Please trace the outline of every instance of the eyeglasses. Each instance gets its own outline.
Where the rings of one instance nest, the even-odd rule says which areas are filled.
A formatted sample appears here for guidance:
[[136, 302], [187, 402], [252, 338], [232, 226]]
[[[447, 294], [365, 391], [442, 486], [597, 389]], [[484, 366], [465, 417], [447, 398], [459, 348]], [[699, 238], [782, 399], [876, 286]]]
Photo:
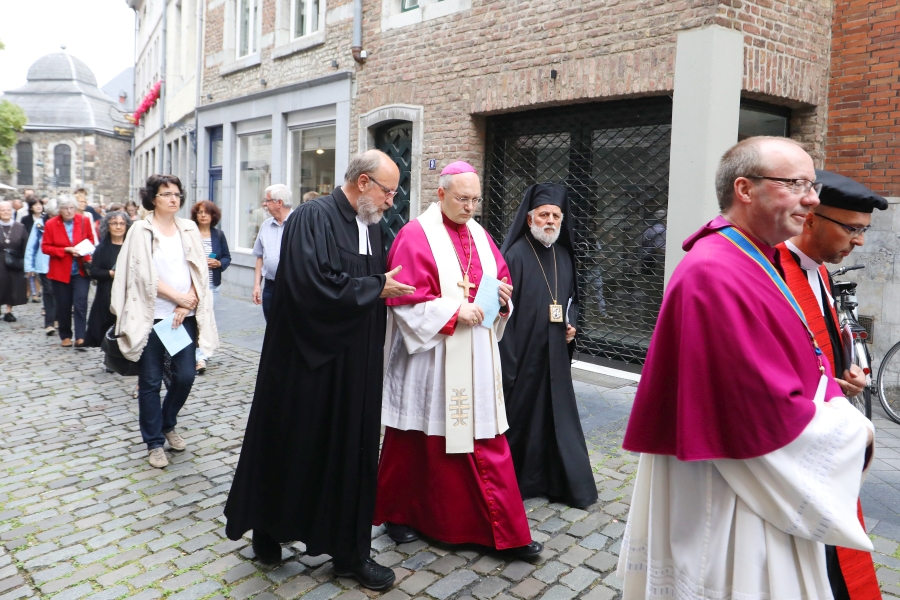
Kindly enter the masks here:
[[471, 203], [475, 207], [481, 205], [483, 201], [482, 197], [471, 198], [459, 197], [452, 193], [448, 192], [447, 193], [455, 198], [458, 202], [464, 206]]
[[379, 182], [369, 175], [367, 175], [368, 179], [378, 185], [389, 198], [392, 198], [400, 192], [397, 190], [392, 190]]
[[743, 176], [749, 179], [762, 179], [779, 182], [786, 184], [791, 184], [790, 188], [792, 193], [796, 195], [806, 195], [810, 189], [814, 189], [817, 195], [822, 191], [823, 184], [804, 179], [795, 179], [753, 175]]
[[272, 203], [282, 201], [280, 200], [276, 200], [265, 198], [262, 200], [262, 204]]
[[866, 233], [870, 229], [871, 225], [862, 227], [854, 227], [831, 218], [819, 213], [813, 212], [813, 214], [821, 218], [823, 218], [836, 224], [843, 228], [849, 235], [851, 239], [856, 238]]
[[184, 198], [184, 194], [178, 193], [168, 192], [160, 194], [157, 194], [156, 197], [160, 197], [168, 199], [175, 198], [183, 199]]

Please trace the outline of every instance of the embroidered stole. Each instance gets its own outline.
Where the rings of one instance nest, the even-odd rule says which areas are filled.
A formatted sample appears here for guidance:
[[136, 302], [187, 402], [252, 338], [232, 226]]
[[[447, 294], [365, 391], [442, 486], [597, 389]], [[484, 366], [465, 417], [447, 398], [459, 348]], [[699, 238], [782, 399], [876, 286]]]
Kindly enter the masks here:
[[[459, 321], [453, 334], [445, 337], [445, 397], [446, 453], [470, 453], [474, 451], [475, 428], [475, 406], [473, 372], [473, 328]], [[441, 297], [467, 302], [466, 292], [456, 284], [463, 278], [449, 233], [444, 225], [439, 203], [434, 203], [418, 218], [428, 241], [439, 273]], [[494, 385], [494, 406], [499, 431], [505, 431], [508, 427], [503, 399], [502, 380], [495, 322], [488, 330], [492, 349]], [[476, 222], [470, 220], [467, 225], [481, 263], [484, 277], [497, 277], [497, 265], [484, 229]]]
[[[786, 245], [783, 243], [776, 246], [785, 274], [786, 282], [793, 293], [805, 315], [810, 328], [820, 344], [822, 351], [832, 362], [833, 373], [837, 368], [835, 359], [835, 350], [832, 346], [825, 319], [821, 311], [804, 269], [799, 266]], [[837, 547], [838, 560], [851, 600], [875, 600], [881, 598], [879, 585], [870, 553], [848, 548]], [[823, 306], [828, 306], [835, 324], [839, 323], [835, 309], [827, 299], [823, 297]], [[858, 518], [865, 531], [865, 523], [861, 506], [858, 500]], [[818, 270], [826, 282], [828, 274], [823, 264]], [[836, 352], [843, 352], [839, 347]]]

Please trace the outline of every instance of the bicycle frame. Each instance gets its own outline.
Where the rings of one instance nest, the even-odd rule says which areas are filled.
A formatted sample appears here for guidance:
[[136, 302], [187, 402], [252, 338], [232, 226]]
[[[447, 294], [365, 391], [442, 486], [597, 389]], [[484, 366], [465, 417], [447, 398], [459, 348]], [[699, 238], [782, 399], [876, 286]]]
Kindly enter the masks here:
[[[860, 395], [850, 400], [871, 420], [871, 395], [876, 392], [871, 367], [872, 362], [866, 341], [868, 334], [865, 328], [860, 325], [858, 321], [856, 292], [857, 282], [834, 282], [835, 306], [838, 317], [839, 324], [842, 330], [845, 326], [849, 326], [853, 341], [855, 358], [854, 363], [862, 369], [866, 379], [866, 387]], [[863, 268], [862, 264], [849, 267], [845, 267], [834, 272], [831, 276], [838, 276], [848, 271]]]

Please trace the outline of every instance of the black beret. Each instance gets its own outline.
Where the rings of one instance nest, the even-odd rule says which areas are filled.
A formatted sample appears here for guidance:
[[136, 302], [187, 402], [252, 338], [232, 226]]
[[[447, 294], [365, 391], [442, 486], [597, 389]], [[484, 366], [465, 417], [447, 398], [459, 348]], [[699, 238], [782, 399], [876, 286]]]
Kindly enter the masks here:
[[816, 169], [817, 183], [823, 183], [823, 188], [819, 194], [819, 198], [822, 205], [863, 213], [872, 213], [874, 209], [885, 210], [888, 206], [886, 199], [875, 193], [862, 184], [852, 179], [838, 174]]

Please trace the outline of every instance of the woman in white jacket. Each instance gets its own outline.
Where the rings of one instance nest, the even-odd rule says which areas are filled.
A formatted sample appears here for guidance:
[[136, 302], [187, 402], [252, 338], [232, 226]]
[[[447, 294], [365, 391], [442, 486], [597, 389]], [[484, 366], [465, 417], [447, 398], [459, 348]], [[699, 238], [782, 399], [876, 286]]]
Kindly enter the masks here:
[[[187, 446], [175, 429], [178, 413], [189, 395], [195, 376], [194, 350], [199, 346], [209, 356], [215, 350], [218, 340], [208, 285], [208, 266], [196, 223], [174, 216], [185, 202], [181, 181], [173, 175], [151, 175], [141, 190], [142, 206], [150, 212], [144, 220], [136, 221], [128, 233], [117, 260], [112, 292], [111, 310], [117, 317], [116, 332], [119, 348], [125, 358], [139, 363], [139, 417], [141, 434], [148, 448], [150, 466], [164, 468], [168, 463], [163, 447], [167, 440], [172, 451], [183, 451]], [[162, 403], [160, 397], [165, 347], [152, 326], [171, 315], [173, 329], [184, 326], [193, 342], [172, 356], [172, 379]]]

